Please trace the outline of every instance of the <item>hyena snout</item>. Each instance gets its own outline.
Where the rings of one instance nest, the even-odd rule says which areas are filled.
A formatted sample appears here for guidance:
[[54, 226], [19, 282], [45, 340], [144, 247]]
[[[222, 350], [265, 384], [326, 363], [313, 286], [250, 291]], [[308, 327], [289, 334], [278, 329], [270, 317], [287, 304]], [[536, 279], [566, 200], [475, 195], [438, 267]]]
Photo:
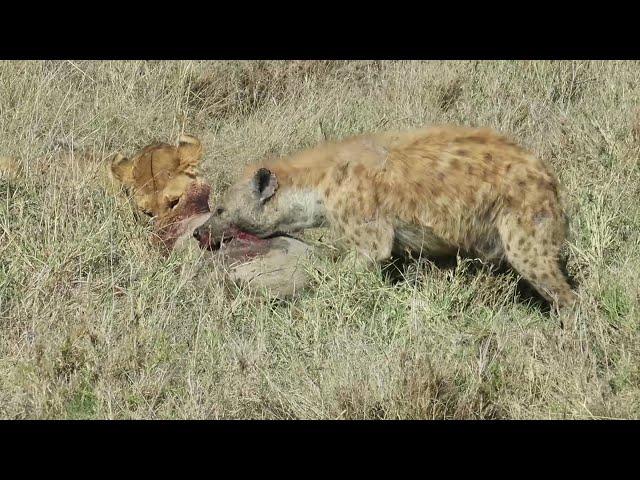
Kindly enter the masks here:
[[236, 232], [236, 229], [227, 222], [223, 217], [225, 210], [223, 207], [217, 206], [212, 209], [210, 218], [201, 226], [194, 230], [193, 236], [195, 237], [203, 248], [208, 248], [217, 249], [222, 241], [223, 238], [232, 238]]
[[214, 243], [208, 223], [206, 223], [201, 226], [195, 229], [193, 233], [194, 238], [199, 242], [201, 247], [206, 248], [210, 247]]
[[194, 238], [201, 244], [205, 243], [205, 240], [207, 244], [208, 243], [209, 237], [208, 232], [205, 231], [202, 226], [194, 230], [193, 235]]

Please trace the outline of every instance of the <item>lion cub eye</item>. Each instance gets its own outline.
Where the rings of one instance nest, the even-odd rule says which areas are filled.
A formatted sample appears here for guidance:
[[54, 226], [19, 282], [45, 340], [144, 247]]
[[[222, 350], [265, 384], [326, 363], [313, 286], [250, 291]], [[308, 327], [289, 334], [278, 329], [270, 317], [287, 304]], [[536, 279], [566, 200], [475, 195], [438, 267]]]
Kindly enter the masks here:
[[143, 209], [143, 213], [148, 216], [151, 217], [153, 217], [153, 215], [150, 211], [144, 210]]
[[170, 209], [176, 208], [175, 207], [179, 202], [179, 198], [178, 198], [171, 201], [170, 201], [168, 205]]

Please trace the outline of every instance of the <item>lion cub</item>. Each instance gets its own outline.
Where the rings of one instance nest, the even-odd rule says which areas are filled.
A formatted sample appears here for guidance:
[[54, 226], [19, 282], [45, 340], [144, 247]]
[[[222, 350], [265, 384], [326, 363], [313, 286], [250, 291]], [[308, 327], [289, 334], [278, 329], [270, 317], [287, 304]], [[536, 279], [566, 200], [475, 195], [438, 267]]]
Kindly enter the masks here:
[[[203, 153], [201, 142], [195, 137], [188, 135], [183, 135], [179, 138], [177, 146], [164, 143], [156, 143], [147, 146], [130, 158], [118, 153], [111, 161], [109, 171], [112, 177], [130, 191], [136, 207], [148, 216], [156, 218], [169, 216], [192, 183], [198, 179], [197, 168]], [[204, 211], [208, 211], [208, 192], [201, 206]]]

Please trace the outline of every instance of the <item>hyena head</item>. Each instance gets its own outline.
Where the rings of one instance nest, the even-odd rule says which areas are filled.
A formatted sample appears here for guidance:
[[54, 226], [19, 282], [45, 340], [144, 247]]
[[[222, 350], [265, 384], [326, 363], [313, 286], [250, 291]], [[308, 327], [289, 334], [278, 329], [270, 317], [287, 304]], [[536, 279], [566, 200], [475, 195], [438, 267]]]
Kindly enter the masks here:
[[291, 186], [279, 185], [278, 178], [274, 172], [266, 168], [258, 168], [254, 174], [242, 179], [228, 189], [221, 202], [212, 209], [212, 214], [209, 220], [194, 232], [194, 236], [205, 246], [216, 248], [224, 241], [240, 235], [248, 234], [260, 238], [265, 238], [284, 233], [291, 233], [308, 228], [323, 226], [325, 222], [324, 204], [318, 192], [310, 188], [300, 188]]

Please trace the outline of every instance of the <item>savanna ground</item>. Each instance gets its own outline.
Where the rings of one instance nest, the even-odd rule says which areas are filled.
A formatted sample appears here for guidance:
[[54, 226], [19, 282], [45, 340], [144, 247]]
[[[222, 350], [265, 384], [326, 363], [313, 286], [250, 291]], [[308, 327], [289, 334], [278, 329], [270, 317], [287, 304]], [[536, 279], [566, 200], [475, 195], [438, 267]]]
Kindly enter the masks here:
[[[0, 418], [640, 418], [640, 82], [639, 62], [48, 62], [0, 62], [0, 155], [18, 157], [21, 171], [0, 176]], [[407, 272], [407, 280], [393, 286], [374, 273], [353, 273], [348, 260], [318, 260], [313, 289], [290, 303], [252, 300], [247, 294], [227, 295], [215, 276], [196, 282], [180, 269], [191, 260], [181, 251], [164, 260], [149, 244], [150, 227], [134, 220], [130, 206], [105, 183], [105, 159], [117, 151], [129, 154], [153, 140], [173, 141], [182, 130], [199, 136], [207, 148], [203, 169], [218, 196], [242, 166], [265, 155], [278, 154], [358, 132], [421, 126], [435, 122], [496, 127], [553, 164], [560, 178], [572, 231], [567, 249], [568, 268], [577, 281], [580, 300], [577, 322], [568, 331], [518, 290], [515, 273], [497, 273], [462, 262], [450, 269], [427, 265]]]

